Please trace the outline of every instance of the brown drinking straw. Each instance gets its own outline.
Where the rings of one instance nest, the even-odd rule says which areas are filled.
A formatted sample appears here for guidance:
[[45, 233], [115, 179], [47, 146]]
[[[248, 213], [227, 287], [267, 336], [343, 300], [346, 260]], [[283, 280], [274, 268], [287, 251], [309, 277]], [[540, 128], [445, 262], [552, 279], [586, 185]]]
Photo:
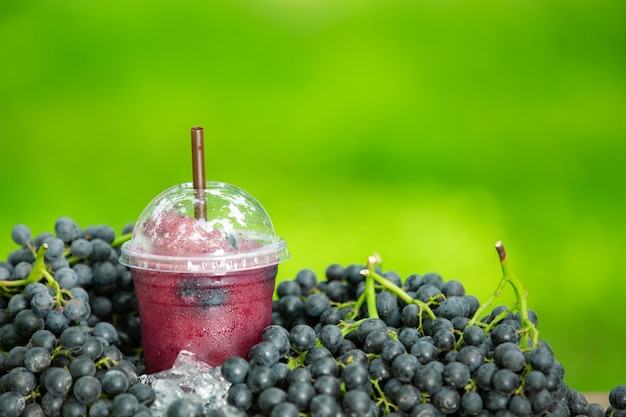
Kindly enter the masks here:
[[205, 178], [204, 147], [204, 142], [203, 127], [192, 127], [191, 130], [192, 154], [193, 174], [193, 186], [195, 191], [196, 201], [194, 205], [194, 214], [196, 219], [206, 219], [207, 216], [206, 211], [205, 188], [206, 183]]

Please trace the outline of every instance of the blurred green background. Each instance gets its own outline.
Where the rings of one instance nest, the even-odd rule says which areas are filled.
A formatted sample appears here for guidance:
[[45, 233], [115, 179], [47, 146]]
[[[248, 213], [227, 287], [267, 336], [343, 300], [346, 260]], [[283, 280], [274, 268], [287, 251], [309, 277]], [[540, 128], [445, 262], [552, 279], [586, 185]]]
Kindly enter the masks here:
[[268, 209], [279, 235], [286, 239], [293, 257], [280, 266], [279, 279], [292, 278], [300, 268], [313, 268], [321, 277], [329, 263], [363, 263], [374, 251], [382, 255], [384, 268], [404, 275], [434, 271], [465, 284], [467, 291], [485, 300], [495, 288], [501, 276], [494, 243], [503, 239], [513, 267], [529, 291], [529, 304], [539, 315], [541, 336], [550, 342], [566, 370], [566, 381], [578, 390], [605, 391], [626, 380], [624, 305], [626, 301], [625, 259], [626, 59], [626, 2], [617, 0], [545, 1], [272, 0], [262, 1], [64, 1], [4, 0], [0, 5], [0, 187], [1, 191], [0, 250], [3, 260], [15, 246], [9, 237], [13, 224], [27, 223], [35, 234], [52, 230], [56, 218], [69, 215], [82, 226], [107, 222], [120, 231], [158, 193], [171, 185], [191, 180], [189, 129], [197, 125], [205, 127], [207, 177], [232, 183], [252, 193]]

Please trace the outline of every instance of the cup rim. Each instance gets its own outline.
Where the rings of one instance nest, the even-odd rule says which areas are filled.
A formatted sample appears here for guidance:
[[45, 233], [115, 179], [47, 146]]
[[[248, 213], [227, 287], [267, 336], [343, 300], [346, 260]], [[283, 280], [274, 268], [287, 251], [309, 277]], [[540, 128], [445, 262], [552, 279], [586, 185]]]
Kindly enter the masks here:
[[169, 255], [153, 254], [132, 249], [130, 241], [125, 242], [120, 249], [121, 254], [118, 259], [119, 263], [132, 269], [138, 269], [162, 272], [200, 273], [216, 275], [261, 268], [276, 265], [290, 258], [286, 243], [282, 238], [277, 237], [275, 241], [250, 251], [245, 251], [237, 253], [217, 254], [212, 253], [189, 255]]

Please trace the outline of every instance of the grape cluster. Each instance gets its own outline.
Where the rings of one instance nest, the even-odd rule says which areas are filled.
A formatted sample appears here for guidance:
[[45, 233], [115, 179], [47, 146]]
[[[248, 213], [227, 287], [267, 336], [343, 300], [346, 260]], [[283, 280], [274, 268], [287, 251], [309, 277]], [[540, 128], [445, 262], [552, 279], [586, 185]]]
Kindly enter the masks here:
[[[281, 281], [277, 287], [273, 310], [273, 324], [263, 331], [261, 341], [250, 350], [247, 358], [231, 357], [220, 366], [223, 376], [232, 383], [227, 396], [228, 405], [216, 415], [230, 416], [309, 417], [371, 417], [380, 416], [441, 417], [446, 416], [481, 417], [538, 416], [542, 415], [599, 417], [608, 415], [602, 406], [591, 402], [564, 382], [564, 370], [546, 341], [538, 339], [536, 315], [522, 302], [513, 307], [499, 306], [486, 313], [487, 304], [480, 304], [476, 297], [466, 294], [463, 284], [455, 280], [444, 281], [437, 273], [413, 274], [403, 279], [393, 271], [382, 272], [378, 260], [372, 256], [367, 265], [329, 266], [322, 281], [310, 269], [301, 270], [294, 279]], [[520, 283], [508, 271], [503, 261], [503, 284], [510, 283], [519, 290]], [[615, 411], [626, 403], [625, 391], [615, 395]]]
[[[176, 399], [165, 412], [166, 417], [406, 417], [502, 417], [553, 415], [557, 417], [626, 417], [626, 384], [615, 387], [609, 395], [610, 406], [606, 410], [564, 383], [565, 371], [546, 341], [539, 339], [537, 316], [528, 308], [522, 283], [510, 272], [503, 246], [497, 248], [504, 276], [492, 297], [483, 302], [466, 293], [462, 283], [433, 273], [409, 275], [403, 279], [394, 271], [383, 271], [378, 257], [369, 257], [366, 264], [330, 265], [321, 280], [313, 270], [303, 269], [292, 279], [279, 281], [272, 311], [272, 325], [264, 329], [260, 340], [245, 357], [229, 357], [220, 367], [223, 377], [231, 383], [226, 406], [207, 412], [198, 402]], [[19, 247], [0, 266], [0, 417], [150, 416], [156, 393], [150, 385], [140, 382], [139, 375], [144, 372], [136, 299], [129, 269], [118, 262], [119, 246], [131, 236], [133, 224], [126, 225], [119, 236], [107, 224], [80, 228], [71, 218], [58, 218], [53, 232], [32, 236], [29, 227], [19, 224], [12, 229], [12, 239]], [[513, 287], [517, 300], [513, 306], [491, 306], [507, 284]]]
[[88, 415], [92, 417], [127, 416], [151, 416], [150, 406], [155, 400], [155, 393], [151, 386], [137, 381], [143, 369], [139, 354], [141, 343], [135, 296], [129, 270], [118, 263], [118, 246], [130, 236], [132, 225], [126, 226], [119, 237], [109, 225], [90, 226], [82, 229], [70, 218], [62, 217], [55, 222], [54, 233], [42, 233], [33, 238], [30, 229], [24, 225], [14, 226], [11, 239], [21, 247], [12, 252], [0, 266], [0, 417], [62, 416], [69, 417]]

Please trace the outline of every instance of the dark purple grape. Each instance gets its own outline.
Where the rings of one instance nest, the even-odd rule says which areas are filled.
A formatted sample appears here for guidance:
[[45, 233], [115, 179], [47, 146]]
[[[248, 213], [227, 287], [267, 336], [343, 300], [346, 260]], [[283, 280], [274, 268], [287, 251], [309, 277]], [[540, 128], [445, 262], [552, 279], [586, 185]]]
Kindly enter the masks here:
[[47, 370], [43, 384], [48, 393], [52, 395], [63, 397], [68, 394], [72, 386], [73, 380], [69, 371], [63, 368], [53, 367]]
[[442, 372], [437, 370], [432, 367], [422, 367], [417, 369], [413, 382], [414, 384], [421, 392], [432, 395], [440, 390], [443, 385], [443, 377]]
[[479, 414], [483, 409], [483, 402], [482, 398], [478, 392], [472, 391], [467, 391], [462, 395], [461, 399], [460, 410], [461, 414], [468, 416], [475, 416]]
[[326, 279], [328, 279], [328, 281], [339, 281], [343, 280], [344, 272], [344, 267], [338, 264], [330, 264], [326, 269]]
[[127, 391], [130, 386], [130, 381], [128, 375], [124, 372], [120, 370], [116, 369], [111, 369], [106, 371], [102, 377], [100, 382], [101, 382], [103, 392], [112, 397]]
[[393, 360], [391, 368], [393, 373], [394, 377], [401, 381], [405, 383], [410, 383], [414, 379], [416, 372], [419, 367], [419, 363], [418, 359], [414, 355], [405, 353], [399, 355]]
[[[317, 277], [314, 271], [310, 269], [302, 269], [296, 274], [295, 281], [300, 285], [302, 294], [308, 294], [317, 284]], [[343, 274], [343, 269], [342, 267], [340, 273], [342, 277]]]
[[263, 366], [258, 366], [250, 369], [247, 376], [246, 383], [250, 389], [254, 394], [258, 394], [265, 389], [274, 386], [276, 379], [275, 375], [270, 368]]
[[64, 401], [61, 412], [63, 417], [84, 417], [87, 413], [87, 406], [74, 398], [69, 398]]
[[340, 380], [336, 377], [331, 375], [323, 375], [315, 379], [313, 386], [317, 394], [325, 394], [337, 398], [341, 391], [341, 384]]
[[312, 362], [310, 366], [310, 371], [313, 378], [318, 378], [325, 375], [332, 376], [336, 376], [339, 371], [339, 366], [334, 358], [330, 356], [318, 359]]
[[112, 401], [112, 408], [113, 414], [117, 417], [132, 417], [135, 413], [139, 405], [137, 398], [133, 395], [127, 392], [123, 392], [115, 396]]
[[171, 403], [167, 409], [165, 416], [168, 417], [204, 417], [204, 409], [203, 405], [199, 402], [188, 398], [180, 398], [175, 400]]
[[494, 374], [491, 382], [494, 389], [502, 393], [507, 395], [511, 395], [518, 387], [520, 382], [517, 374], [512, 371], [508, 369], [498, 369]]
[[252, 407], [254, 398], [252, 393], [247, 385], [243, 383], [237, 383], [239, 384], [234, 384], [229, 388], [226, 399], [228, 403], [242, 410], [247, 410]]
[[352, 363], [344, 367], [341, 373], [341, 376], [348, 390], [366, 390], [369, 392], [371, 385], [369, 378], [369, 373], [367, 368], [359, 363]]
[[315, 388], [313, 386], [310, 382], [297, 382], [290, 385], [287, 390], [287, 400], [291, 403], [295, 404], [300, 411], [305, 411], [308, 407], [310, 401], [316, 394]]
[[421, 394], [417, 387], [411, 384], [403, 384], [395, 391], [394, 396], [394, 402], [402, 411], [407, 412], [414, 408], [418, 404], [421, 402]]
[[442, 375], [445, 383], [450, 386], [454, 388], [460, 389], [466, 386], [470, 381], [470, 371], [468, 367], [464, 364], [460, 362], [451, 362], [446, 364]]
[[128, 390], [128, 392], [136, 397], [140, 405], [151, 406], [155, 402], [156, 398], [156, 394], [154, 389], [148, 384], [139, 382], [132, 385]]
[[367, 414], [375, 405], [371, 399], [369, 393], [361, 390], [349, 390], [344, 396], [342, 400], [342, 407], [346, 414], [350, 416], [366, 416]]
[[277, 363], [281, 356], [281, 355], [275, 344], [267, 341], [261, 341], [255, 345], [249, 350], [248, 357], [248, 361], [251, 366], [262, 365], [270, 368], [273, 364]]
[[249, 362], [243, 358], [234, 356], [225, 360], [220, 367], [222, 375], [225, 379], [233, 384], [244, 383], [247, 377], [250, 367]]
[[25, 352], [24, 359], [24, 365], [30, 372], [35, 373], [40, 373], [47, 369], [51, 364], [52, 360], [49, 352], [46, 348], [38, 346], [32, 346]]
[[461, 403], [461, 397], [458, 391], [451, 387], [447, 386], [443, 386], [439, 391], [434, 394], [432, 398], [432, 402], [435, 406], [438, 409], [445, 414], [450, 414], [454, 413], [460, 409]]

